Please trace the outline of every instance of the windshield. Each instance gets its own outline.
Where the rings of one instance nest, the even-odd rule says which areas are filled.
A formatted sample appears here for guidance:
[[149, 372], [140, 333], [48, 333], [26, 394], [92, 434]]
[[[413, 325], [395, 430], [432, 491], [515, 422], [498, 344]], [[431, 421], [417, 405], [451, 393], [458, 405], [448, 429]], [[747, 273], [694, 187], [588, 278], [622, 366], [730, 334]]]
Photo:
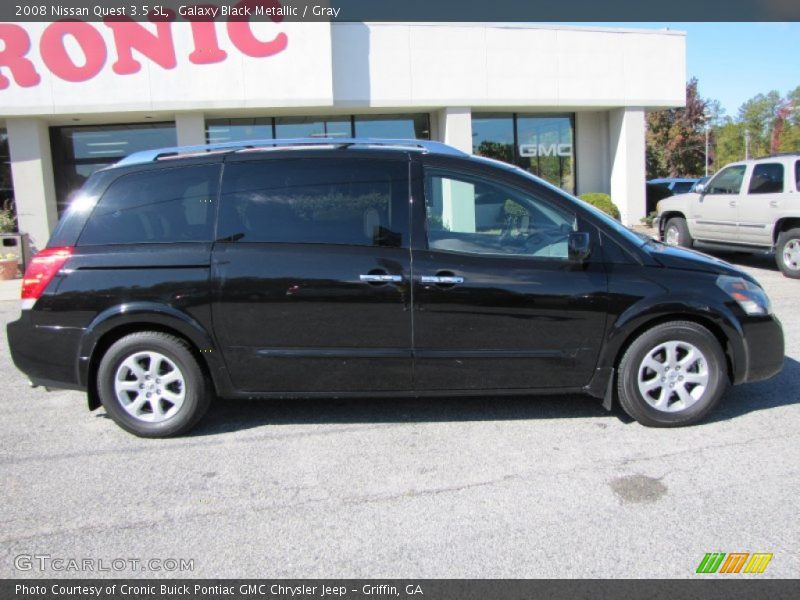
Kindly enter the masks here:
[[655, 240], [646, 234], [634, 232], [615, 219], [593, 206], [571, 195], [554, 185], [540, 178], [517, 166], [490, 158], [475, 156], [473, 158], [482, 162], [486, 162], [510, 170], [542, 185], [574, 203], [580, 203], [581, 206], [592, 213], [596, 218], [630, 242], [640, 247]]

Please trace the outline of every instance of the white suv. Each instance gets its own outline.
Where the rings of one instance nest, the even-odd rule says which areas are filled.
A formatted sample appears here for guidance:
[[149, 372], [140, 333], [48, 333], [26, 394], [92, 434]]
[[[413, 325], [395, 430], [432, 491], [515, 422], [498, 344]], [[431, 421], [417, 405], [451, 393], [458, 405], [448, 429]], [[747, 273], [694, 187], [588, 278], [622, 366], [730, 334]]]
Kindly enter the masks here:
[[775, 252], [777, 266], [787, 277], [800, 278], [800, 153], [790, 153], [729, 164], [714, 175], [705, 185], [699, 183], [693, 192], [677, 195], [661, 200], [657, 206], [658, 217], [656, 223], [660, 238], [669, 245], [750, 252]]

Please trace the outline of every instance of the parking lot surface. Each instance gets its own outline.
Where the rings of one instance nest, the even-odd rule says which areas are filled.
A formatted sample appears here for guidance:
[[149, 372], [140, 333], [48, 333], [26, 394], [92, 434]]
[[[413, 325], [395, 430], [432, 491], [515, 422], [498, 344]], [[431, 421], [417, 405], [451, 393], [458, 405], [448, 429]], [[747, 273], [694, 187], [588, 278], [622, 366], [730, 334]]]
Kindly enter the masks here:
[[[25, 377], [12, 366], [4, 334], [0, 343], [0, 506], [0, 577], [81, 576], [527, 578], [560, 577], [691, 577], [706, 552], [767, 552], [775, 555], [762, 577], [800, 576], [800, 313], [797, 306], [800, 282], [783, 278], [770, 258], [720, 255], [744, 266], [764, 284], [785, 327], [787, 356], [783, 372], [770, 381], [734, 387], [704, 425], [674, 430], [647, 429], [587, 397], [504, 398], [413, 400], [218, 401], [200, 426], [189, 436], [168, 440], [141, 440], [122, 431], [100, 410], [89, 412], [81, 392], [29, 390]], [[96, 567], [118, 559], [192, 559], [192, 572], [142, 571], [140, 567], [90, 573], [28, 568], [14, 557], [37, 554], [66, 559], [92, 559]], [[18, 301], [0, 301], [1, 326], [18, 315]]]

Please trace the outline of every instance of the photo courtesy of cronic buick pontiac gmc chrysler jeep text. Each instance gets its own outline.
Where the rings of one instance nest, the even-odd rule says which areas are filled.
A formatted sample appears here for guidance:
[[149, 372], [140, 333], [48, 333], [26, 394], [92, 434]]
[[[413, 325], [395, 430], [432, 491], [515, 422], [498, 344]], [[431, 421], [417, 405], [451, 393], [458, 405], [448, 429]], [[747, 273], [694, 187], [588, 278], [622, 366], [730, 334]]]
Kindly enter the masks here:
[[212, 398], [488, 395], [583, 392], [602, 399], [608, 409], [616, 400], [635, 420], [654, 427], [697, 423], [719, 402], [729, 385], [769, 378], [781, 369], [784, 358], [783, 331], [761, 286], [749, 275], [720, 260], [638, 236], [614, 220], [519, 168], [466, 154], [435, 141], [335, 139], [257, 141], [141, 152], [92, 175], [24, 276], [21, 318], [7, 326], [13, 360], [35, 385], [86, 390], [91, 409], [101, 405], [121, 427], [139, 436], [162, 437], [185, 432], [201, 419]]

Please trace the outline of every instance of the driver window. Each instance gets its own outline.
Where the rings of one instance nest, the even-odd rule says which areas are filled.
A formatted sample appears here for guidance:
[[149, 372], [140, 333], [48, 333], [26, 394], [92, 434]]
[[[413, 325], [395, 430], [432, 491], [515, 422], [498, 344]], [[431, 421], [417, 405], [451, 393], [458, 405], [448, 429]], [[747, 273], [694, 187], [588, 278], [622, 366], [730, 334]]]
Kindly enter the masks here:
[[726, 168], [721, 171], [710, 180], [706, 187], [706, 194], [739, 194], [746, 169], [746, 165], [737, 165]]
[[476, 254], [508, 255], [568, 259], [568, 234], [576, 229], [576, 220], [574, 215], [515, 189], [477, 178], [434, 171], [426, 171], [425, 186], [428, 241], [430, 249]]

